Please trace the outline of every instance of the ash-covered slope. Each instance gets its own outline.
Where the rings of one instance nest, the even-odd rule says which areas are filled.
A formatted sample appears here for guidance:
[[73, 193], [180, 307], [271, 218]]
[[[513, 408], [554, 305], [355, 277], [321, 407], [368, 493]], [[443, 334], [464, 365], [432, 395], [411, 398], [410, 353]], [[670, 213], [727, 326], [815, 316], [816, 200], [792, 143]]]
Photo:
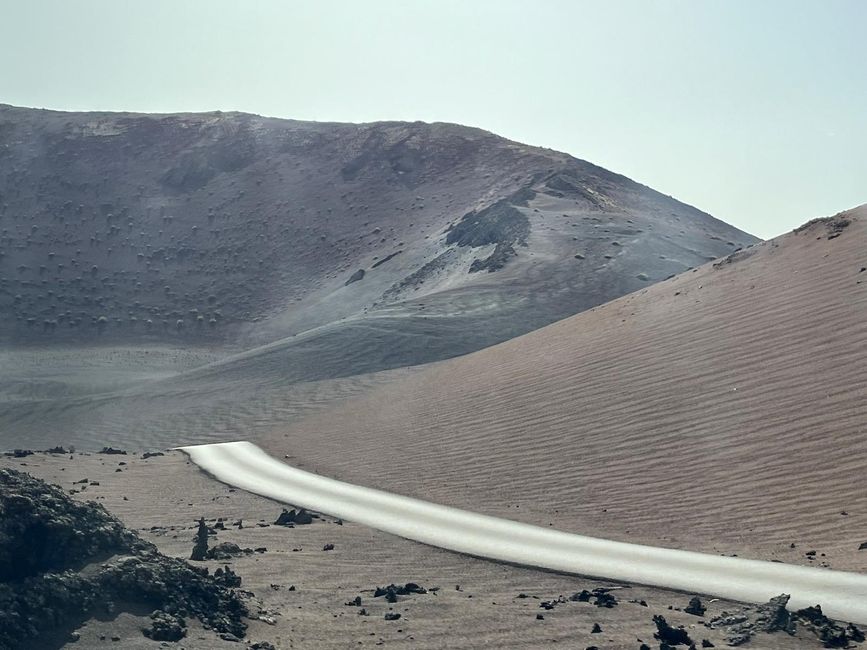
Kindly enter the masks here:
[[857, 550], [867, 539], [867, 495], [863, 483], [867, 452], [867, 206], [804, 227], [498, 346], [440, 363], [293, 425], [267, 439], [268, 450], [327, 476], [479, 511], [614, 539], [783, 559], [857, 570], [867, 570], [865, 551]]
[[481, 130], [448, 124], [380, 123], [359, 125], [298, 122], [234, 113], [152, 115], [105, 113], [68, 113], [0, 106], [0, 311], [0, 340], [8, 344], [161, 343], [247, 347], [279, 341], [258, 364], [301, 379], [337, 376], [449, 357], [484, 347], [609, 300], [755, 241], [752, 237], [693, 208], [611, 172], [560, 153], [514, 143]]

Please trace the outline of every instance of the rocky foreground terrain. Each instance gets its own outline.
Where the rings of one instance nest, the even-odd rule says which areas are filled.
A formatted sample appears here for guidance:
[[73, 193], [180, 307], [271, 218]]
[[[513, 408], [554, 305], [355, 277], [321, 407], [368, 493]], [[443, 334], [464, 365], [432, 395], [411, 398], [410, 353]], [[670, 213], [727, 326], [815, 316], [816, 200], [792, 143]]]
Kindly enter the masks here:
[[[109, 448], [95, 455], [54, 451], [11, 454], [0, 459], [0, 546], [0, 648], [150, 648], [158, 645], [191, 648], [250, 648], [443, 647], [540, 647], [555, 643], [576, 648], [673, 648], [737, 646], [763, 648], [852, 647], [865, 639], [858, 626], [826, 620], [819, 607], [789, 612], [784, 595], [756, 607], [706, 597], [506, 566], [445, 552], [313, 513], [287, 511], [283, 506], [218, 484], [194, 470], [179, 452], [133, 455]], [[52, 488], [24, 472], [58, 484]]]

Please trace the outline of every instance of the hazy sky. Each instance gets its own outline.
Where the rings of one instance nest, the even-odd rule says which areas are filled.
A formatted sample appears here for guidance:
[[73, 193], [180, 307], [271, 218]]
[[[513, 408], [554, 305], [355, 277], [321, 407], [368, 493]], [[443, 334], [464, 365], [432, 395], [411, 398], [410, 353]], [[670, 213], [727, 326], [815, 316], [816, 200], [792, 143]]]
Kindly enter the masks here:
[[236, 1], [0, 0], [0, 102], [57, 109], [158, 111], [241, 110], [272, 116], [353, 122], [392, 119], [456, 122], [481, 127], [519, 141], [559, 149], [629, 176], [758, 235], [772, 237], [811, 218], [867, 203], [867, 0], [594, 1], [562, 0]]

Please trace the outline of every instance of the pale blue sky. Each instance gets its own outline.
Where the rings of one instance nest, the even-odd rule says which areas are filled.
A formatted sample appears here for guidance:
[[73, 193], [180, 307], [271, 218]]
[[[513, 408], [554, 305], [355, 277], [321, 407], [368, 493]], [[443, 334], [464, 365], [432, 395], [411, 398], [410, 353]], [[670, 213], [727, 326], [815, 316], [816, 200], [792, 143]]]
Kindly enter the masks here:
[[867, 0], [596, 1], [558, 0], [247, 1], [0, 0], [0, 103], [73, 110], [195, 111], [222, 109], [309, 120], [368, 121], [391, 119], [456, 122], [481, 127], [520, 141], [561, 150], [612, 169], [694, 205], [759, 236], [772, 237], [812, 218], [867, 202]]

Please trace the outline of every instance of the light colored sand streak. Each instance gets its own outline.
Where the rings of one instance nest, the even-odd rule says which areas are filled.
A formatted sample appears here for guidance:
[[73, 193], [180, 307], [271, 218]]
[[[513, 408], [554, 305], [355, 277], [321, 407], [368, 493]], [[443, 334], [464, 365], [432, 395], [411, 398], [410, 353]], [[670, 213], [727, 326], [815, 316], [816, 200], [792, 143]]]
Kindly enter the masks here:
[[799, 608], [820, 602], [827, 615], [846, 620], [867, 622], [867, 575], [818, 569], [617, 542], [573, 534], [474, 513], [330, 479], [283, 464], [248, 442], [233, 442], [181, 448], [195, 464], [222, 481], [257, 494], [363, 524], [416, 541], [480, 557], [567, 572], [716, 595], [743, 601], [762, 602], [779, 593], [791, 593], [791, 606]]

